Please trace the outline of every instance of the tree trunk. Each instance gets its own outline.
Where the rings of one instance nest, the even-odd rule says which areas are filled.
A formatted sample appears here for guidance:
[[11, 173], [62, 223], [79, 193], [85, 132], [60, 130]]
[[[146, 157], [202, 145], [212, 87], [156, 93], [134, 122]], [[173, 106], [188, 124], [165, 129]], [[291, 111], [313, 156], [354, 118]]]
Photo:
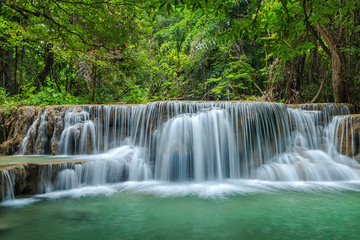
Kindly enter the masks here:
[[94, 103], [95, 97], [96, 80], [96, 73], [97, 67], [96, 69], [96, 64], [94, 63], [92, 67], [92, 77], [91, 81], [92, 79], [91, 84], [91, 97], [90, 102], [93, 103]]
[[22, 48], [20, 60], [20, 66], [21, 66], [19, 74], [19, 86], [17, 94], [21, 94], [23, 87], [23, 79], [24, 75], [23, 70], [24, 66], [23, 68], [24, 59], [26, 51], [26, 48], [24, 44], [22, 47]]
[[40, 74], [39, 73], [37, 84], [37, 90], [40, 91], [40, 87], [44, 85], [46, 77], [48, 76], [51, 70], [51, 68], [54, 62], [54, 56], [53, 52], [50, 51], [51, 46], [47, 46], [46, 48], [46, 52], [48, 52], [48, 54], [45, 61], [45, 65], [44, 68]]
[[[307, 14], [308, 9], [306, 5], [306, 0], [303, 0], [303, 9], [305, 16], [305, 23], [307, 28], [318, 41], [320, 45], [331, 60], [332, 64], [332, 80], [334, 96], [334, 101], [337, 103], [343, 102], [347, 102], [346, 95], [346, 88], [345, 84], [346, 72], [346, 65], [345, 56], [343, 52], [341, 52], [341, 48], [343, 45], [343, 34], [342, 27], [344, 26], [337, 27], [334, 25], [325, 25], [318, 22], [312, 26], [308, 20], [310, 15]], [[328, 46], [326, 46], [321, 38], [322, 37]]]
[[338, 49], [338, 53], [334, 54], [333, 52], [332, 57], [332, 77], [333, 85], [334, 97], [334, 101], [337, 103], [345, 102], [347, 101], [345, 91], [345, 85], [346, 71], [344, 54]]
[[17, 79], [18, 63], [19, 54], [18, 52], [18, 48], [16, 45], [15, 49], [15, 53], [14, 66], [14, 73], [13, 86], [12, 93], [15, 94], [18, 90], [15, 88], [18, 86]]
[[317, 43], [315, 40], [314, 43], [315, 47], [314, 48], [310, 50], [310, 64], [309, 69], [308, 84], [313, 84], [311, 83], [315, 82], [316, 77], [314, 76], [316, 75], [318, 71], [316, 70], [317, 66], [317, 56], [318, 48]]
[[322, 26], [318, 23], [316, 23], [315, 26], [316, 29], [324, 39], [328, 46], [331, 54], [332, 70], [332, 77], [334, 97], [334, 101], [337, 103], [347, 102], [346, 95], [345, 78], [346, 80], [346, 63], [344, 54], [340, 48], [342, 45], [341, 43], [342, 39], [336, 37], [336, 34], [332, 30]]
[[0, 49], [0, 83], [1, 83], [0, 87], [5, 88], [5, 78], [4, 65], [5, 59], [4, 61], [5, 57], [5, 50], [1, 48]]
[[54, 68], [53, 66], [51, 70], [51, 74], [50, 76], [52, 75], [53, 80], [59, 92], [59, 93], [63, 93], [62, 92], [60, 85], [59, 86], [57, 75], [54, 70]]
[[205, 96], [204, 100], [207, 100], [207, 91], [206, 76], [206, 68], [204, 63], [202, 63], [202, 78], [204, 79], [202, 79], [204, 90], [204, 98]]
[[12, 85], [10, 80], [11, 78], [11, 68], [9, 64], [12, 57], [12, 52], [5, 49], [1, 49], [0, 47], [0, 80], [1, 84], [0, 87], [1, 87], [8, 90], [11, 89]]

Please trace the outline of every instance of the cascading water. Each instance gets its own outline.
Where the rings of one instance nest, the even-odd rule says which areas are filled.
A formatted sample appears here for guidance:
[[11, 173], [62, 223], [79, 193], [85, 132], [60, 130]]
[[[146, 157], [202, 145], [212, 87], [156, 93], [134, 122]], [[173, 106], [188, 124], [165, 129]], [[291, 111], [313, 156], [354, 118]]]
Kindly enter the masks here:
[[329, 149], [328, 153], [334, 155], [334, 152], [339, 152], [348, 156], [355, 157], [359, 152], [360, 138], [359, 125], [356, 121], [356, 117], [349, 115], [351, 116], [336, 116], [333, 120], [329, 125], [326, 131], [326, 135], [329, 142], [330, 140], [330, 145], [337, 149]]
[[14, 180], [15, 176], [14, 176], [13, 172], [9, 172], [8, 170], [4, 170], [0, 171], [1, 189], [1, 199], [4, 200], [14, 199]]
[[339, 104], [305, 104], [297, 106], [301, 109], [312, 111], [319, 111], [323, 114], [321, 114], [321, 118], [319, 118], [319, 120], [324, 122], [324, 125], [328, 125], [331, 121], [334, 116], [343, 115], [347, 115], [351, 114], [351, 112], [348, 106]]
[[[271, 181], [334, 181], [359, 180], [359, 165], [354, 159], [340, 154], [344, 140], [337, 141], [338, 132], [341, 127], [338, 119], [345, 117], [333, 117], [342, 114], [351, 114], [347, 106], [329, 105], [304, 105], [294, 108], [282, 104], [264, 103], [240, 103], [222, 102], [218, 103], [170, 102], [162, 102], [136, 106], [86, 106], [67, 109], [62, 118], [58, 117], [51, 137], [46, 127], [47, 111], [42, 111], [29, 130], [21, 146], [31, 145], [56, 149], [58, 154], [77, 156], [91, 161], [61, 170], [53, 181], [48, 177], [43, 191], [63, 190], [85, 186], [100, 185], [128, 180], [133, 181], [151, 180], [170, 181], [221, 181], [227, 179], [257, 179]], [[41, 154], [52, 151], [33, 148], [28, 154]]]
[[235, 137], [229, 115], [224, 109], [208, 109], [195, 114], [186, 114], [180, 115], [169, 120], [159, 132], [157, 141], [155, 175], [156, 179], [168, 181], [173, 179], [182, 181], [192, 179], [197, 181], [210, 180], [221, 180], [224, 178], [240, 178], [240, 173], [239, 158], [235, 141]]
[[28, 130], [26, 135], [24, 139], [23, 139], [21, 143], [19, 152], [22, 154], [24, 154], [26, 150], [26, 149], [28, 146], [31, 150], [31, 152], [34, 152], [36, 135], [36, 129], [38, 122], [41, 117], [40, 116], [41, 111], [39, 111], [36, 119], [32, 124]]

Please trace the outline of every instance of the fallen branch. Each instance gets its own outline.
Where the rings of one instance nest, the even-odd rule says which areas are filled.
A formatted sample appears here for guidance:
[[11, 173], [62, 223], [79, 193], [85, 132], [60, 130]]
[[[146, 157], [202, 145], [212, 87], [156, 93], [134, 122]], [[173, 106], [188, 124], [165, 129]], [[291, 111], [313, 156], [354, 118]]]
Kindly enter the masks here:
[[229, 84], [228, 85], [238, 96], [242, 96], [231, 86], [233, 85]]
[[174, 101], [179, 100], [183, 100], [187, 98], [194, 97], [194, 94], [189, 94], [191, 95], [183, 96], [184, 97], [178, 96], [179, 97], [170, 98], [167, 100]]
[[317, 100], [321, 93], [326, 79], [325, 77], [322, 81], [318, 91], [316, 95], [310, 102], [311, 103], [313, 103]]
[[265, 91], [264, 93], [259, 86], [254, 82], [256, 81], [253, 81], [253, 82], [255, 86], [260, 92], [262, 95], [263, 97], [265, 95]]

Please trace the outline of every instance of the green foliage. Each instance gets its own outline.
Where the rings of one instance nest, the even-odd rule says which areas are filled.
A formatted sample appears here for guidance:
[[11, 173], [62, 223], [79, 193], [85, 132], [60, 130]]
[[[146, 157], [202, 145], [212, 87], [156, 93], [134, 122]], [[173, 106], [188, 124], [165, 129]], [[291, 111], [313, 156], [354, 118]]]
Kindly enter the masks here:
[[54, 88], [45, 87], [39, 92], [35, 94], [28, 94], [30, 98], [26, 98], [19, 102], [22, 105], [59, 105], [76, 104], [80, 104], [85, 102], [80, 98], [72, 96], [66, 93], [59, 92], [53, 89]]
[[232, 61], [226, 64], [224, 64], [221, 62], [214, 64], [216, 68], [222, 69], [220, 78], [209, 78], [206, 82], [206, 84], [210, 90], [208, 93], [211, 96], [216, 100], [237, 100], [241, 99], [243, 100], [249, 97], [248, 95], [243, 93], [243, 90], [247, 90], [250, 88], [253, 81], [253, 76], [254, 70], [246, 61], [246, 57], [243, 55], [238, 59], [234, 57], [229, 57]]
[[140, 86], [135, 85], [130, 88], [131, 94], [128, 94], [124, 96], [120, 99], [122, 102], [133, 103], [137, 103], [135, 104], [141, 103], [145, 103], [148, 99], [147, 100], [148, 93], [148, 89], [144, 89]]
[[0, 106], [9, 110], [20, 105], [35, 105], [127, 102], [132, 103], [166, 100], [246, 100], [263, 99], [273, 101], [298, 102], [310, 101], [315, 95], [323, 79], [328, 79], [328, 85], [322, 90], [321, 101], [331, 101], [333, 97], [331, 83], [331, 62], [326, 49], [328, 45], [322, 35], [311, 30], [318, 31], [319, 26], [335, 34], [343, 34], [339, 45], [346, 58], [346, 81], [356, 89], [360, 88], [359, 80], [355, 69], [359, 69], [360, 43], [360, 13], [358, 1], [313, 0], [311, 7], [308, 1], [284, 1], [274, 0], [264, 1], [226, 0], [222, 1], [190, 0], [133, 1], [125, 0], [96, 1], [92, 0], [64, 1], [37, 0], [33, 1], [13, 0], [0, 2], [0, 87]]
[[76, 104], [80, 104], [87, 103], [83, 99], [69, 95], [68, 93], [59, 92], [49, 87], [45, 87], [39, 92], [34, 93], [36, 87], [28, 85], [24, 87], [22, 94], [15, 95], [11, 97], [7, 96], [10, 95], [4, 89], [0, 89], [0, 104], [1, 108], [5, 109], [8, 111], [16, 108], [21, 105], [63, 105]]
[[11, 110], [15, 109], [17, 108], [17, 104], [10, 98], [7, 96], [9, 95], [4, 88], [0, 88], [0, 108], [5, 110], [4, 114], [10, 114]]

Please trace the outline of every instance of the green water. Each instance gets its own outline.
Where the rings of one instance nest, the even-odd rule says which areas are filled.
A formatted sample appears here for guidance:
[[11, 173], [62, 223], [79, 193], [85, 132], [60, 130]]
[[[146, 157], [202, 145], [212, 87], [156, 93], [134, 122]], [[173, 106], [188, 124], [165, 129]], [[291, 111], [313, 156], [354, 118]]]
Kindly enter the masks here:
[[3, 165], [11, 164], [24, 163], [28, 163], [43, 162], [48, 161], [48, 162], [53, 161], [64, 160], [62, 161], [70, 160], [68, 161], [74, 160], [74, 156], [73, 158], [69, 157], [65, 157], [43, 156], [36, 156], [32, 155], [26, 156], [21, 155], [17, 156], [0, 156], [0, 166]]
[[[214, 185], [209, 187], [199, 186], [199, 189], [207, 188], [207, 195], [197, 195], [196, 191], [201, 191], [195, 188], [192, 193], [179, 194], [189, 188], [193, 188], [185, 184], [181, 186], [166, 186], [156, 185], [130, 188], [123, 186], [94, 196], [82, 195], [75, 191], [63, 192], [63, 195], [46, 195], [35, 197], [38, 201], [29, 205], [8, 207], [0, 206], [0, 240], [21, 239], [132, 239], [273, 239], [360, 239], [360, 192], [353, 190], [340, 190], [330, 191], [322, 189], [313, 189], [308, 191], [288, 189], [264, 192], [220, 194], [208, 194], [216, 192], [218, 188], [225, 188]], [[89, 193], [94, 193], [100, 189], [88, 189]]]

